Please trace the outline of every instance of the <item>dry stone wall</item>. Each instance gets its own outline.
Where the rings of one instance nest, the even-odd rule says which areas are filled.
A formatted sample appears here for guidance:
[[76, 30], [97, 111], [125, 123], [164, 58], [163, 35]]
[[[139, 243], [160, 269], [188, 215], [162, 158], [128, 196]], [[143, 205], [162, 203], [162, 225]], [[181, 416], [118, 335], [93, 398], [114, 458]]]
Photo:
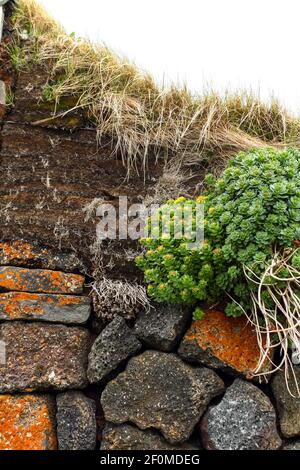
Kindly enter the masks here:
[[[0, 337], [2, 352], [0, 368], [0, 449], [9, 449], [118, 450], [244, 450], [266, 449], [271, 450], [297, 448], [300, 438], [299, 418], [300, 410], [299, 400], [291, 397], [287, 391], [283, 375], [279, 372], [270, 384], [260, 384], [249, 380], [257, 347], [253, 341], [253, 333], [244, 319], [230, 321], [222, 312], [212, 311], [206, 314], [209, 321], [190, 322], [190, 312], [178, 306], [156, 305], [147, 313], [141, 311], [134, 325], [118, 315], [97, 334], [92, 327], [93, 310], [83, 274], [42, 269], [41, 265], [56, 264], [46, 249], [20, 242], [2, 243], [0, 257], [2, 261], [0, 285], [1, 298]], [[68, 253], [60, 253], [67, 265], [71, 265]], [[296, 368], [297, 377], [300, 381], [300, 370]], [[38, 269], [32, 267], [32, 256]], [[18, 266], [11, 266], [16, 258]]]
[[[98, 197], [115, 204], [119, 195], [126, 194], [132, 202], [149, 192], [162, 171], [158, 166], [150, 167], [150, 177], [144, 183], [143, 176], [127, 182], [121, 160], [112, 156], [107, 142], [97, 149], [95, 132], [78, 113], [66, 120], [36, 125], [36, 121], [43, 121], [51, 111], [37, 100], [46, 74], [42, 68], [15, 76], [2, 43], [10, 42], [10, 31], [4, 27], [0, 52], [0, 118], [2, 122], [0, 162], [0, 449], [37, 450], [149, 450], [300, 449], [300, 401], [288, 394], [282, 374], [278, 373], [270, 384], [260, 384], [251, 379], [250, 373], [259, 356], [254, 334], [245, 319], [229, 319], [221, 311], [209, 311], [204, 321], [191, 322], [191, 310], [177, 306], [154, 304], [149, 312], [140, 310], [135, 321], [131, 315], [114, 316], [95, 329], [94, 296], [90, 296], [91, 252], [86, 249], [93, 242], [94, 225], [87, 220], [83, 209]], [[101, 259], [108, 276], [135, 280], [138, 275], [123, 245], [114, 245], [113, 249], [104, 251]], [[8, 115], [5, 94], [12, 85], [15, 93], [14, 106]], [[0, 13], [11, 4], [0, 0]], [[295, 366], [296, 374], [300, 382], [299, 368]]]

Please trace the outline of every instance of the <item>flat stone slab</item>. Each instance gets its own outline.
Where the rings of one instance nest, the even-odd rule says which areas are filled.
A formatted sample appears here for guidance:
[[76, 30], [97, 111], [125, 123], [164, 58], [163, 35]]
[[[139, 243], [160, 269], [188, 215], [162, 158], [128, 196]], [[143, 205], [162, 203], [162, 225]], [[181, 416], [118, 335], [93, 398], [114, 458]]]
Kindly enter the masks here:
[[5, 293], [0, 293], [0, 320], [34, 320], [61, 323], [70, 324], [84, 324], [89, 318], [91, 311], [91, 302], [89, 297], [67, 295], [43, 294], [20, 292], [9, 292]]
[[54, 325], [37, 322], [31, 323], [20, 322], [16, 321], [0, 324], [0, 339], [5, 343], [6, 363], [0, 365], [0, 393], [29, 392], [34, 391], [55, 390], [76, 389], [84, 388], [88, 383], [86, 375], [88, 353], [91, 345], [90, 333], [86, 329], [79, 327], [70, 327], [62, 325]]
[[208, 450], [275, 450], [279, 449], [282, 443], [277, 431], [276, 422], [276, 414], [274, 408], [269, 399], [260, 389], [253, 384], [237, 378], [232, 385], [227, 389], [224, 396], [218, 405], [210, 407], [201, 422], [201, 435], [204, 448]]
[[129, 422], [136, 424], [142, 430], [152, 428], [159, 430], [167, 441], [173, 444], [182, 443], [188, 440], [210, 401], [224, 391], [224, 384], [216, 373], [206, 368], [195, 368], [183, 362], [177, 355], [154, 351], [148, 351], [129, 360], [126, 369], [107, 385], [102, 394], [101, 402], [106, 420], [118, 424]]
[[17, 267], [5, 266], [7, 267], [0, 267], [0, 289], [4, 290], [13, 291], [51, 293], [74, 294], [82, 294], [84, 283], [84, 276], [73, 274], [69, 274], [57, 271], [34, 269], [21, 268]]
[[[281, 371], [277, 372], [271, 384], [272, 389], [276, 402], [279, 415], [279, 422], [281, 431], [284, 437], [289, 438], [300, 436], [300, 399], [297, 395], [297, 390], [291, 373], [289, 380], [289, 387], [291, 392], [294, 396], [289, 393], [285, 379], [284, 373]], [[299, 389], [300, 387], [300, 366], [294, 366], [294, 370]]]
[[111, 423], [107, 423], [102, 433], [101, 450], [167, 450], [179, 450], [177, 451], [187, 450], [196, 451], [200, 449], [190, 443], [176, 444], [170, 444], [157, 432], [150, 430], [141, 430], [137, 427], [130, 424], [116, 425]]
[[3, 266], [8, 265], [31, 268], [55, 270], [67, 272], [79, 271], [82, 267], [80, 262], [75, 254], [47, 248], [36, 245], [20, 240], [13, 241], [0, 242], [0, 265]]
[[[252, 378], [252, 373], [255, 369], [258, 363], [260, 355], [255, 332], [253, 330], [245, 317], [234, 318], [228, 317], [222, 311], [208, 310], [203, 320], [194, 321], [181, 342], [178, 353], [184, 360], [199, 364], [203, 364], [209, 367], [229, 373], [238, 374], [242, 374], [248, 378]], [[266, 364], [265, 370], [269, 370], [269, 365]]]
[[81, 392], [70, 391], [63, 393], [57, 395], [57, 413], [56, 417], [57, 421], [57, 430], [58, 446], [59, 450], [94, 450], [96, 446], [96, 437], [97, 433], [96, 418], [96, 404], [93, 399], [88, 398]]
[[47, 395], [24, 395], [0, 395], [0, 450], [56, 450], [57, 446], [56, 435], [55, 412], [55, 399]]
[[191, 310], [179, 305], [165, 304], [157, 304], [148, 311], [142, 312], [138, 318], [135, 325], [135, 333], [140, 340], [146, 345], [151, 348], [163, 351], [172, 351], [177, 345], [184, 333], [189, 319], [191, 316]]
[[119, 366], [124, 363], [127, 359], [135, 354], [140, 350], [142, 346], [122, 317], [117, 316], [99, 335], [93, 345], [88, 360], [88, 372], [87, 372], [90, 383], [96, 383], [104, 380]]

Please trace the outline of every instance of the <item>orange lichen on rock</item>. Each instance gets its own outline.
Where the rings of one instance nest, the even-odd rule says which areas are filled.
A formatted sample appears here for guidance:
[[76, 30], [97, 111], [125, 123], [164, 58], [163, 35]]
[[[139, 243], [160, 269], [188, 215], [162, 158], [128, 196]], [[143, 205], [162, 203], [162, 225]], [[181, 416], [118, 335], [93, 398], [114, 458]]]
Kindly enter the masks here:
[[12, 241], [4, 241], [0, 242], [0, 265], [5, 266], [20, 266], [25, 267], [55, 270], [60, 270], [68, 272], [78, 272], [81, 267], [81, 263], [73, 252], [65, 252], [55, 249], [51, 249], [44, 246], [34, 244], [21, 240], [14, 240]]
[[179, 354], [187, 360], [206, 364], [218, 369], [231, 369], [250, 377], [258, 364], [260, 353], [255, 332], [247, 321], [246, 317], [232, 318], [226, 316], [222, 311], [208, 310], [203, 320], [194, 321], [182, 341], [179, 350]]
[[57, 446], [54, 415], [54, 399], [46, 395], [0, 395], [0, 450], [55, 450]]
[[36, 304], [30, 313], [30, 308], [26, 307], [21, 310], [21, 302], [30, 300], [36, 302], [40, 296], [37, 294], [18, 292], [9, 292], [11, 293], [0, 294], [0, 318], [6, 316], [10, 319], [17, 319], [24, 315], [27, 315], [33, 313], [38, 314], [42, 314], [42, 308]]
[[[1, 263], [4, 264], [13, 260], [21, 259], [22, 260], [31, 259], [35, 259], [39, 254], [34, 251], [34, 247], [32, 244], [18, 240], [17, 241], [7, 242], [0, 242], [0, 255]], [[41, 253], [45, 253], [48, 251], [44, 248]]]
[[0, 267], [0, 288], [11, 291], [38, 292], [51, 293], [55, 293], [78, 294], [83, 292], [84, 277], [80, 275], [55, 271], [40, 269], [31, 269], [7, 266], [3, 267]]
[[88, 318], [90, 314], [90, 299], [87, 297], [81, 297], [72, 295], [42, 294], [22, 292], [8, 292], [0, 294], [0, 320], [39, 320], [68, 323], [84, 323]]

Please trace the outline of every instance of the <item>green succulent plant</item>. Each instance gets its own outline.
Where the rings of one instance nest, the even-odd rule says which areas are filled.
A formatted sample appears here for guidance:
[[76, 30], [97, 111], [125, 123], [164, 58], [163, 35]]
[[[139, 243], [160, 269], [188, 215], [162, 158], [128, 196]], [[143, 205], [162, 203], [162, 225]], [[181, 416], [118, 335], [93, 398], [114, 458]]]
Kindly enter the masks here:
[[[210, 175], [205, 179], [209, 189], [206, 194], [194, 200], [188, 200], [184, 198], [169, 201], [158, 209], [160, 224], [156, 231], [157, 236], [162, 225], [161, 216], [166, 214], [167, 209], [171, 210], [170, 224], [170, 237], [147, 238], [140, 240], [146, 252], [136, 260], [138, 266], [143, 270], [148, 287], [148, 294], [158, 302], [196, 304], [200, 301], [212, 303], [225, 298], [229, 301], [225, 312], [230, 316], [240, 316], [251, 307], [250, 295], [256, 288], [255, 282], [251, 283], [246, 277], [244, 271], [245, 265], [254, 277], [261, 278], [267, 265], [271, 260], [274, 247], [278, 250], [293, 247], [295, 242], [300, 239], [300, 151], [290, 148], [285, 150], [259, 149], [237, 154], [228, 164], [221, 178], [217, 179]], [[204, 244], [198, 249], [189, 249], [185, 238], [176, 238], [175, 221], [184, 206], [190, 205], [193, 216], [193, 227], [196, 222], [196, 203], [204, 203]], [[300, 269], [300, 255], [297, 251], [291, 262], [295, 269]], [[272, 306], [273, 299], [265, 292], [266, 302]]]

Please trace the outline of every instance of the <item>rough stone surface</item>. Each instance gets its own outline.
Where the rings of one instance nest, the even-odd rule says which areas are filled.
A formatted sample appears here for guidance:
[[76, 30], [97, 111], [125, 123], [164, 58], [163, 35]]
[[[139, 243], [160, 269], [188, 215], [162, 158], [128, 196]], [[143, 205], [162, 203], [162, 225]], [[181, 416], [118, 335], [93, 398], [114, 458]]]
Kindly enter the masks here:
[[115, 425], [111, 423], [107, 423], [102, 433], [101, 450], [177, 450], [179, 451], [184, 450], [198, 450], [200, 449], [189, 443], [185, 443], [176, 445], [168, 443], [159, 433], [151, 430], [141, 430], [135, 426], [129, 424]]
[[6, 344], [6, 364], [0, 364], [0, 393], [27, 391], [60, 390], [84, 387], [88, 384], [86, 374], [88, 353], [90, 348], [90, 333], [82, 327], [70, 327], [62, 325], [46, 325], [41, 323], [6, 322], [0, 325], [0, 339]]
[[71, 272], [80, 270], [82, 267], [80, 262], [74, 253], [68, 253], [39, 246], [20, 240], [0, 242], [0, 265], [4, 266], [6, 265], [19, 266], [23, 267], [45, 269]]
[[187, 361], [205, 365], [229, 373], [237, 373], [242, 374], [250, 378], [252, 372], [257, 365], [260, 355], [255, 332], [252, 330], [250, 325], [245, 317], [233, 318], [229, 318], [222, 311], [206, 311], [205, 320], [194, 321], [181, 342], [178, 352], [181, 357]]
[[90, 298], [70, 295], [64, 295], [42, 294], [18, 292], [10, 292], [6, 293], [0, 293], [0, 320], [34, 320], [72, 324], [83, 324], [88, 320], [91, 310], [91, 305]]
[[80, 275], [63, 273], [63, 272], [47, 270], [31, 269], [7, 266], [5, 267], [0, 267], [0, 289], [15, 291], [35, 292], [54, 293], [81, 294], [83, 290], [84, 281], [84, 277]]
[[57, 448], [55, 424], [55, 402], [52, 397], [45, 395], [0, 395], [0, 450], [54, 450]]
[[292, 451], [296, 450], [300, 450], [300, 440], [296, 440], [298, 441], [289, 442], [283, 445], [282, 450], [292, 450]]
[[125, 371], [118, 375], [116, 379], [108, 383], [102, 395], [101, 401], [106, 420], [119, 425], [128, 421], [135, 423], [140, 429], [155, 428], [161, 431], [165, 438], [172, 443], [181, 443], [187, 441], [211, 399], [224, 391], [224, 385], [221, 379], [211, 370], [204, 368], [194, 368], [182, 362], [177, 355], [153, 351], [147, 351], [140, 355], [130, 359]]
[[[280, 370], [275, 376], [271, 383], [273, 393], [276, 401], [281, 431], [284, 436], [288, 438], [293, 437], [300, 436], [300, 398], [295, 398], [297, 395], [296, 385], [291, 377], [289, 381], [289, 387], [291, 392], [295, 397], [291, 396], [287, 388], [285, 380], [284, 373]], [[300, 386], [300, 366], [294, 366], [294, 369], [299, 388]]]
[[83, 393], [71, 391], [57, 395], [57, 413], [56, 417], [57, 421], [57, 430], [58, 446], [59, 450], [94, 450], [96, 446], [96, 405], [94, 400], [87, 398]]
[[141, 344], [127, 325], [124, 319], [120, 317], [116, 317], [100, 334], [93, 345], [89, 355], [88, 368], [88, 378], [91, 383], [99, 382], [103, 380], [120, 365], [130, 357], [138, 352], [141, 348]]
[[190, 313], [189, 309], [177, 305], [165, 304], [157, 304], [147, 312], [142, 312], [139, 317], [135, 325], [135, 332], [138, 338], [149, 347], [167, 352], [172, 350], [178, 343], [178, 342], [184, 333], [187, 323], [190, 317]]
[[201, 422], [201, 429], [202, 441], [205, 449], [212, 450], [277, 450], [281, 445], [281, 440], [277, 432], [276, 425], [276, 416], [275, 411], [268, 397], [258, 388], [254, 385], [237, 378], [227, 390], [222, 400], [218, 405], [210, 407]]

